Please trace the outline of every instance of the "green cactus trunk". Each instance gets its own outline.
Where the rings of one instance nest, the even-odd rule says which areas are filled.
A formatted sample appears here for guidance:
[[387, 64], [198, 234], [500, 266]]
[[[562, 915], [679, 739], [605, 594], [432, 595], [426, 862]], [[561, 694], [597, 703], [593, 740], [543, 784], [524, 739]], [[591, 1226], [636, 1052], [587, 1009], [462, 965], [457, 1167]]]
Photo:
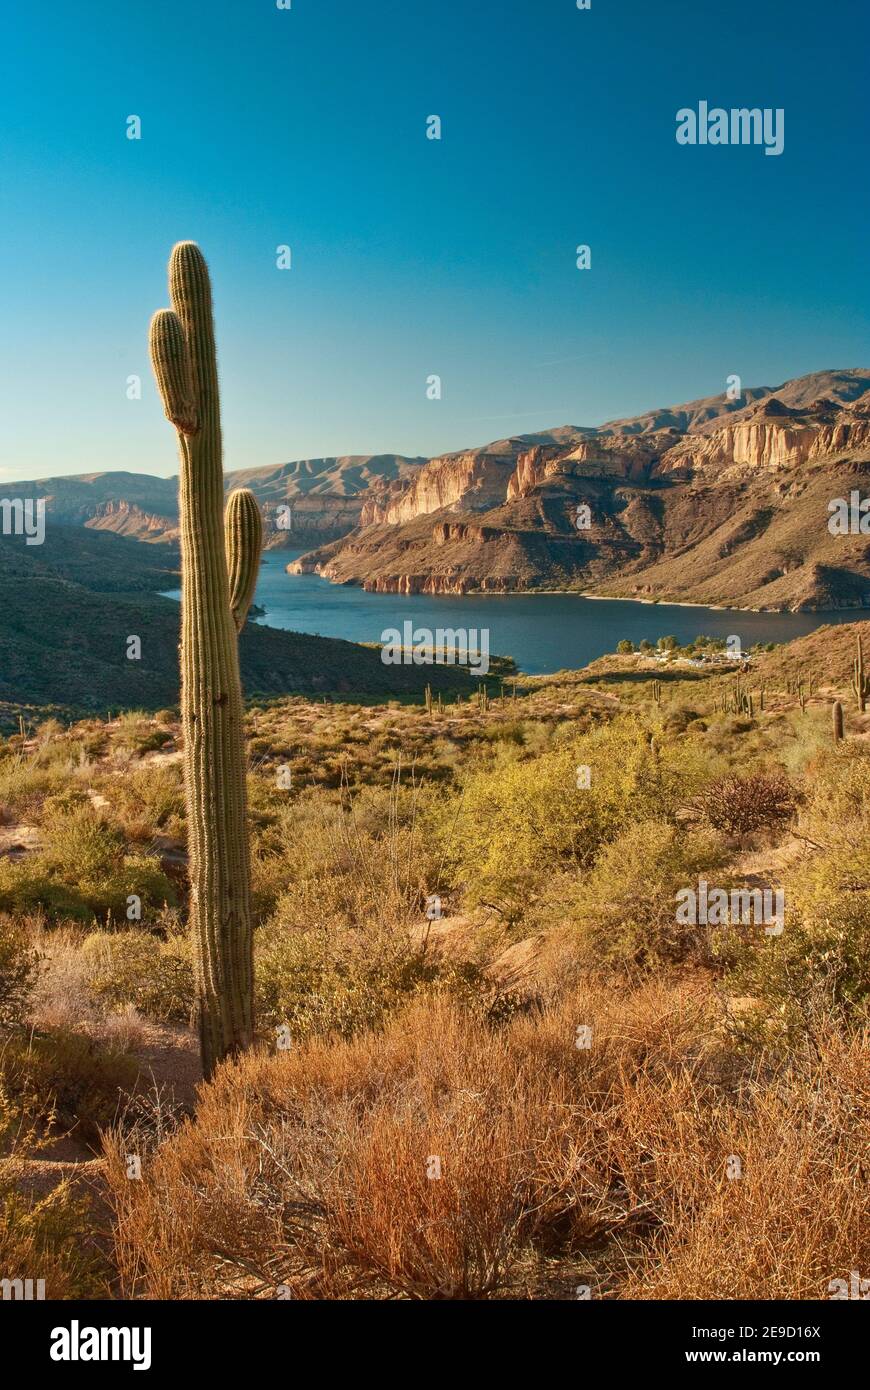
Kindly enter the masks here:
[[856, 696], [858, 712], [864, 713], [866, 708], [866, 701], [870, 691], [870, 677], [865, 675], [864, 666], [862, 641], [859, 633], [857, 640], [857, 656], [853, 663], [852, 688]]
[[204, 258], [195, 243], [180, 243], [172, 251], [169, 272], [171, 311], [158, 311], [151, 325], [151, 357], [167, 416], [178, 429], [181, 462], [180, 493], [182, 580], [181, 700], [197, 1009], [204, 1075], [210, 1076], [221, 1059], [238, 1054], [253, 1041], [253, 972], [243, 707], [236, 640], [254, 593], [261, 538], [259, 511], [251, 493], [234, 493], [227, 508], [225, 541], [219, 393], [209, 277]]
[[836, 744], [843, 740], [844, 734], [844, 719], [842, 705], [839, 701], [835, 701], [832, 708], [832, 723], [833, 741]]

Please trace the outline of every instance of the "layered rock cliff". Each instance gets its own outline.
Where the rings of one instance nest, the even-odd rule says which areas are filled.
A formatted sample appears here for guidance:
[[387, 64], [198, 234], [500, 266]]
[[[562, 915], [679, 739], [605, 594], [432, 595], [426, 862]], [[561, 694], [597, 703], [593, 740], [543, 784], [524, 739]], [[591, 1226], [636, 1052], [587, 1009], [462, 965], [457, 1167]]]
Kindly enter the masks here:
[[574, 427], [435, 459], [363, 508], [359, 527], [338, 542], [315, 549], [287, 567], [292, 572], [316, 572], [329, 579], [381, 592], [461, 593], [566, 588], [601, 593], [778, 608], [870, 605], [870, 560], [867, 537], [830, 535], [828, 502], [868, 483], [870, 464], [870, 371], [826, 372], [743, 394], [741, 402], [716, 397], [591, 429]]
[[[266, 544], [306, 550], [289, 568], [377, 591], [452, 593], [572, 589], [607, 594], [777, 608], [855, 606], [870, 604], [870, 566], [867, 535], [832, 536], [827, 525], [831, 500], [870, 490], [870, 371], [852, 368], [815, 373], [772, 388], [750, 388], [733, 401], [725, 394], [593, 426], [564, 426], [426, 460], [389, 454], [312, 459], [226, 474], [227, 487], [250, 486], [264, 511]], [[54, 521], [156, 542], [171, 542], [177, 537], [177, 480], [117, 472], [4, 484], [6, 495], [43, 497]]]

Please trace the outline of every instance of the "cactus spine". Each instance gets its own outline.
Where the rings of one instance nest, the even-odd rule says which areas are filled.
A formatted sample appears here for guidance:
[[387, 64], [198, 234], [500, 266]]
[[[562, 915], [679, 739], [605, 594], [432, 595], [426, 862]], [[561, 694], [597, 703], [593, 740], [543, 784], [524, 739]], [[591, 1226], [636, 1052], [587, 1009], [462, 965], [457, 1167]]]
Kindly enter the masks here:
[[835, 701], [832, 708], [832, 723], [833, 741], [836, 744], [843, 740], [844, 734], [844, 719], [842, 706], [839, 701]]
[[202, 253], [193, 242], [175, 245], [169, 263], [170, 310], [157, 311], [151, 323], [150, 342], [152, 363], [168, 419], [176, 426], [179, 442], [182, 581], [181, 699], [197, 1008], [204, 1074], [208, 1077], [223, 1058], [237, 1054], [253, 1040], [253, 969], [243, 716], [237, 637], [251, 603], [259, 561], [260, 519], [254, 496], [244, 490], [233, 494], [227, 508], [224, 528], [222, 453], [218, 382], [209, 275]]
[[865, 712], [867, 695], [870, 695], [870, 677], [865, 676], [864, 667], [862, 641], [859, 633], [857, 640], [857, 656], [853, 662], [852, 689], [856, 696], [858, 711], [862, 713]]

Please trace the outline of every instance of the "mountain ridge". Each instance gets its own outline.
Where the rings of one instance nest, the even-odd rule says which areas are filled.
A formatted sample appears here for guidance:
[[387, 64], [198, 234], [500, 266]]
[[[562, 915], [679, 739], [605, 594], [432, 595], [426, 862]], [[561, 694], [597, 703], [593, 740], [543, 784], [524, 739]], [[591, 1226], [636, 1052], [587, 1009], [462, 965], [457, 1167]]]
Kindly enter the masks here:
[[[870, 459], [870, 370], [847, 368], [815, 371], [779, 384], [701, 398], [593, 426], [562, 425], [424, 459], [395, 454], [353, 455], [301, 460], [227, 473], [225, 486], [251, 486], [264, 513], [266, 545], [302, 548], [305, 553], [287, 568], [382, 592], [522, 592], [548, 588], [751, 607], [796, 608], [863, 606], [870, 602], [870, 567], [862, 537], [829, 537], [825, 503], [861, 487]], [[176, 480], [115, 471], [8, 485], [44, 496], [55, 520], [155, 543], [177, 540]], [[577, 507], [590, 508], [587, 528], [576, 525]]]
[[829, 502], [861, 487], [870, 468], [870, 370], [838, 368], [743, 393], [743, 399], [708, 398], [589, 430], [566, 427], [560, 444], [532, 443], [519, 436], [482, 449], [433, 459], [388, 494], [366, 504], [357, 530], [292, 562], [290, 572], [315, 572], [337, 583], [356, 583], [376, 592], [428, 593], [513, 592], [569, 588], [592, 594], [775, 609], [829, 609], [870, 606], [870, 559], [863, 535], [833, 536], [828, 529]]

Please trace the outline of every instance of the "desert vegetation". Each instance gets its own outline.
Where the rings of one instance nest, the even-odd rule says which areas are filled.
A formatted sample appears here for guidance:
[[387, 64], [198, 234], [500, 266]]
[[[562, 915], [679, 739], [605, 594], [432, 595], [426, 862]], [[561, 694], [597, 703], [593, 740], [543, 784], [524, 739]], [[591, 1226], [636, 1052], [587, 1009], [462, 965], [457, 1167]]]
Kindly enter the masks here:
[[[0, 1237], [3, 1267], [51, 1280], [54, 1296], [212, 1298], [575, 1298], [587, 1288], [596, 1299], [828, 1298], [828, 1282], [869, 1264], [866, 1141], [870, 1109], [870, 887], [865, 879], [870, 835], [870, 727], [849, 684], [855, 631], [843, 633], [842, 680], [799, 680], [800, 648], [755, 656], [742, 676], [754, 713], [726, 711], [733, 672], [651, 664], [648, 654], [622, 653], [581, 672], [491, 685], [490, 697], [374, 706], [274, 699], [246, 709], [256, 1043], [203, 1083], [191, 1021], [196, 989], [188, 919], [187, 815], [182, 786], [183, 731], [176, 711], [77, 721], [31, 721], [0, 743], [0, 1112], [3, 1130]], [[702, 880], [726, 890], [782, 889], [786, 914], [780, 934], [753, 922], [677, 922], [674, 895]], [[844, 738], [832, 736], [833, 700], [842, 702]]]

